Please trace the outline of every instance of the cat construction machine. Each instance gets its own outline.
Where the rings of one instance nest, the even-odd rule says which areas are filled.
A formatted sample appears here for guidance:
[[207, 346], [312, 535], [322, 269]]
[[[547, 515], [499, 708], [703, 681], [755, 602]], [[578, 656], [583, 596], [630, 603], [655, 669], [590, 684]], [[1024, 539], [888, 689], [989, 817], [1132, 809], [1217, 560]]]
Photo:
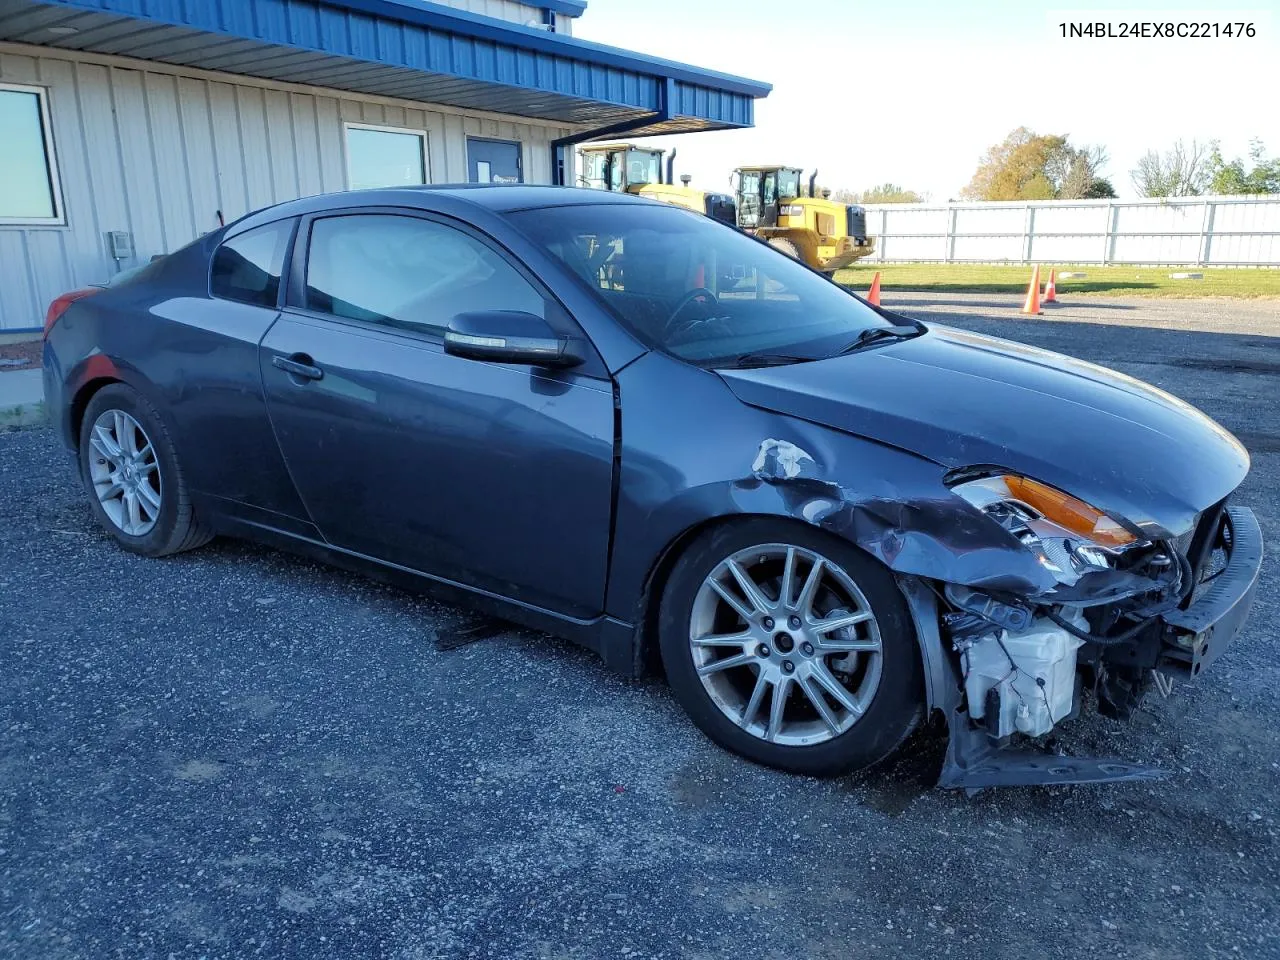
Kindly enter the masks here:
[[578, 178], [578, 186], [635, 194], [686, 208], [731, 225], [738, 224], [734, 198], [729, 194], [699, 191], [689, 187], [690, 176], [681, 177], [683, 185], [675, 185], [673, 178], [676, 149], [666, 157], [664, 178], [664, 151], [630, 144], [593, 144], [579, 147], [582, 160], [582, 170]]
[[743, 166], [733, 172], [738, 226], [812, 268], [830, 273], [874, 252], [874, 239], [867, 236], [866, 210], [860, 206], [831, 201], [827, 190], [822, 197], [815, 197], [816, 170], [808, 179], [808, 197], [802, 191], [802, 169], [783, 166]]

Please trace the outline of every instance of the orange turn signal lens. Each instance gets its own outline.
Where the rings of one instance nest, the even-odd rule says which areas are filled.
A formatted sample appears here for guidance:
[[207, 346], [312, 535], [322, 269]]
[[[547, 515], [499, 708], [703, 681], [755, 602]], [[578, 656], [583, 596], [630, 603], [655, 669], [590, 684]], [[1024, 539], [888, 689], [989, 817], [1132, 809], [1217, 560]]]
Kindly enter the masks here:
[[1086, 503], [1050, 486], [1022, 477], [1007, 475], [1003, 478], [1011, 495], [1062, 528], [1103, 546], [1117, 548], [1135, 543], [1139, 539], [1110, 517]]

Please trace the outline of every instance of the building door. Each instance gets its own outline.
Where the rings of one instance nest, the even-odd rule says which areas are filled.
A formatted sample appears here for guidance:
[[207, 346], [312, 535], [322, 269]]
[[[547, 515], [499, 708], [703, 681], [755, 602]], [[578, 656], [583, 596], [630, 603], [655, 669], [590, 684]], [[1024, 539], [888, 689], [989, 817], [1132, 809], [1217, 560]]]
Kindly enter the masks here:
[[520, 142], [469, 137], [467, 141], [468, 153], [469, 183], [523, 183], [521, 148]]

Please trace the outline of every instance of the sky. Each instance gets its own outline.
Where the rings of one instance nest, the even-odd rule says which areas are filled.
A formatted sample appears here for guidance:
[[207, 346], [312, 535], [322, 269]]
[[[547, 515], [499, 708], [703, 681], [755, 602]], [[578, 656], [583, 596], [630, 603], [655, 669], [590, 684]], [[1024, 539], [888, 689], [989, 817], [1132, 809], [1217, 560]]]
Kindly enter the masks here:
[[[1246, 156], [1251, 138], [1263, 139], [1270, 155], [1280, 154], [1280, 0], [1226, 3], [1134, 0], [1126, 4], [921, 0], [591, 0], [573, 32], [578, 37], [772, 83], [772, 94], [756, 104], [756, 128], [651, 139], [645, 142], [679, 149], [675, 173], [689, 173], [701, 189], [724, 189], [735, 165], [779, 162], [819, 170], [820, 184], [858, 190], [889, 181], [941, 202], [958, 197], [986, 150], [1020, 125], [1040, 133], [1067, 134], [1074, 145], [1103, 144], [1111, 157], [1103, 170], [1122, 197], [1136, 196], [1129, 173], [1147, 149], [1165, 149], [1178, 139], [1220, 142], [1225, 157]], [[1257, 37], [1194, 39], [1063, 39], [1058, 23], [1074, 21], [1254, 22]]]

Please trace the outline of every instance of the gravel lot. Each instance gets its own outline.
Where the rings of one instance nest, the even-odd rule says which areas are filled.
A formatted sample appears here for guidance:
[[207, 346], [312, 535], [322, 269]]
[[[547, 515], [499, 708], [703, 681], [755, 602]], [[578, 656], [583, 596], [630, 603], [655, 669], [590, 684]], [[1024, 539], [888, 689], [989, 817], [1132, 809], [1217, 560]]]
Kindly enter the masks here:
[[[862, 777], [820, 783], [755, 768], [711, 746], [682, 716], [662, 681], [624, 682], [579, 649], [520, 631], [444, 653], [434, 647], [435, 632], [456, 610], [261, 548], [226, 542], [162, 562], [122, 554], [99, 531], [49, 429], [0, 433], [0, 957], [559, 957], [1161, 957], [1280, 956], [1280, 678], [1272, 627], [1280, 613], [1280, 570], [1274, 545], [1248, 629], [1199, 684], [1182, 684], [1129, 725], [1088, 717], [1065, 729], [1068, 748], [1163, 765], [1175, 773], [1166, 783], [988, 792], [971, 799], [931, 789], [943, 748], [937, 735], [917, 734], [897, 762]], [[1249, 445], [1255, 465], [1239, 499], [1257, 510], [1270, 545], [1280, 541], [1280, 303], [1110, 301], [1058, 307], [1041, 320], [1019, 319], [1010, 298], [901, 296], [885, 303], [906, 313], [1067, 351], [1152, 381], [1207, 410]]]

